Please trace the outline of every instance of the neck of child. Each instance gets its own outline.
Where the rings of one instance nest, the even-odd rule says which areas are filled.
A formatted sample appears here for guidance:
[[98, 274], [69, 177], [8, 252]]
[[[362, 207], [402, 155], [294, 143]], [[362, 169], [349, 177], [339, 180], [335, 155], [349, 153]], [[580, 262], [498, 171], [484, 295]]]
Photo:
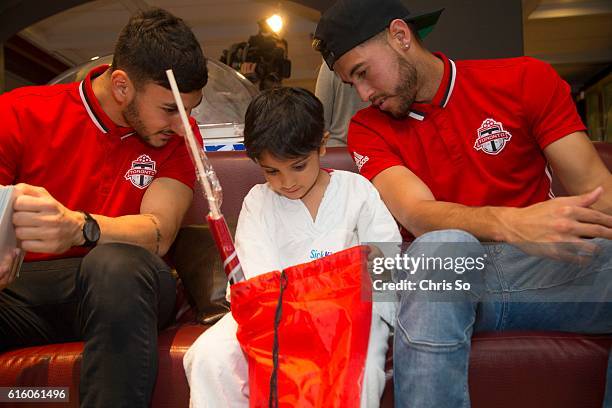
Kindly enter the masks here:
[[320, 168], [315, 182], [307, 192], [300, 198], [308, 210], [314, 220], [315, 220], [326, 189], [329, 184], [330, 180], [330, 176], [328, 172]]

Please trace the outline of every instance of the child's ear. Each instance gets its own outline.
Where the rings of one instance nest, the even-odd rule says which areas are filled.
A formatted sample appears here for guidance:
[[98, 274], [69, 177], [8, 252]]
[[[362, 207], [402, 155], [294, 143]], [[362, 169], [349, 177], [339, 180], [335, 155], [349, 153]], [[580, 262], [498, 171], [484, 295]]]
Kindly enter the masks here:
[[328, 140], [330, 136], [330, 132], [329, 131], [325, 131], [323, 136], [319, 150], [319, 153], [320, 157], [324, 156], [326, 152], [326, 145]]

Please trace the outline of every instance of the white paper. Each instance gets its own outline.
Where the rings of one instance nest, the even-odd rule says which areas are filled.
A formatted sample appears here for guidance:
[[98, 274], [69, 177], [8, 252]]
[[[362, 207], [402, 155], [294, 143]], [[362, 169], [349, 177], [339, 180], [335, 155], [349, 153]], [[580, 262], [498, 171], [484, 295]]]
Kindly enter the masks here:
[[[14, 226], [12, 221], [14, 197], [14, 186], [2, 186], [0, 189], [0, 260], [5, 258], [10, 253], [14, 251], [17, 246], [17, 240], [15, 234]], [[13, 268], [19, 270], [23, 259], [23, 250], [22, 254], [16, 258], [13, 264]]]

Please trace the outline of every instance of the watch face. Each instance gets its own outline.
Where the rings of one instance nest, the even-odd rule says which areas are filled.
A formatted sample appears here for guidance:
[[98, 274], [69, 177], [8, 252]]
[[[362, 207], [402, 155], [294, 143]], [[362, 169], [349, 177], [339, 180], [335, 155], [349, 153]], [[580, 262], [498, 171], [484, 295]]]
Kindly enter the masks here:
[[100, 236], [100, 230], [99, 226], [95, 220], [87, 220], [84, 226], [83, 231], [86, 240], [95, 243], [99, 240]]

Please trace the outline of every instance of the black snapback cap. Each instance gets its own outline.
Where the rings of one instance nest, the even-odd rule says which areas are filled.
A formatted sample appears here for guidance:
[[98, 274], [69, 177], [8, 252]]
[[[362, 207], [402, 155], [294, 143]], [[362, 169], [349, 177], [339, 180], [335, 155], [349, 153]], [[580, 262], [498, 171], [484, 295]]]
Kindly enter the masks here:
[[415, 27], [420, 38], [423, 38], [431, 32], [444, 9], [440, 9], [432, 12], [412, 15], [400, 0], [337, 0], [329, 9], [324, 12], [317, 26], [312, 45], [314, 49], [320, 52], [331, 71], [336, 60], [350, 50], [381, 32], [395, 19], [402, 19]]

